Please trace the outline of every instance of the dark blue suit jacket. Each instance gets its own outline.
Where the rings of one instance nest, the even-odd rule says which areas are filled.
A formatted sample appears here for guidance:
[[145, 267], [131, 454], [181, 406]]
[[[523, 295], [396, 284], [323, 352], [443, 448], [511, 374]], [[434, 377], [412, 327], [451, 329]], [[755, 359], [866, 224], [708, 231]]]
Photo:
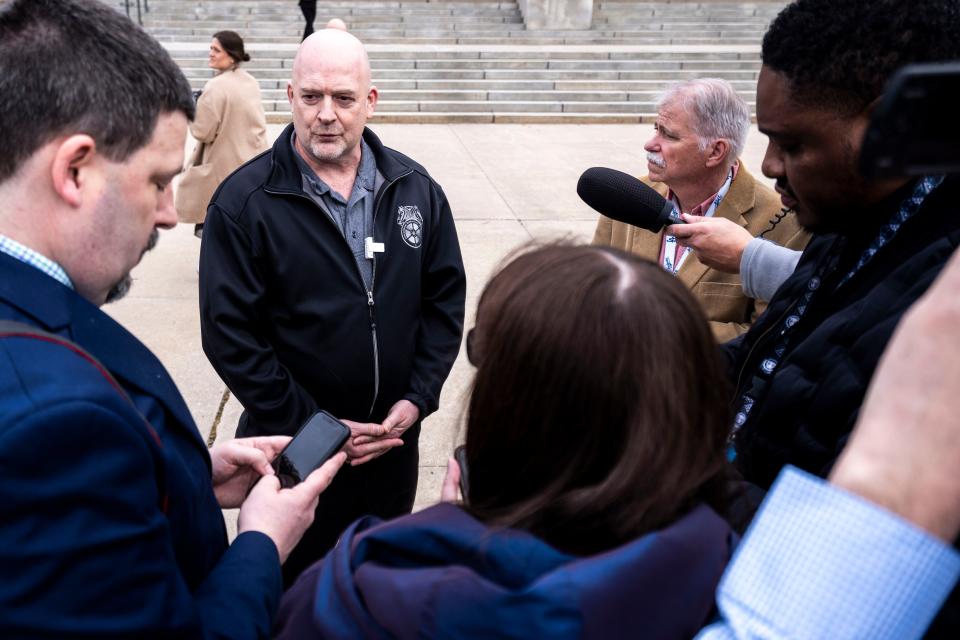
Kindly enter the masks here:
[[[251, 638], [267, 637], [282, 587], [276, 546], [262, 533], [244, 533], [228, 548], [223, 519], [212, 489], [210, 459], [184, 401], [161, 363], [141, 342], [87, 300], [36, 269], [0, 253], [0, 319], [21, 321], [72, 340], [100, 360], [127, 392], [141, 416], [88, 361], [63, 346], [29, 338], [0, 338], [0, 572], [0, 637], [210, 637]], [[153, 436], [142, 417], [148, 421], [159, 438]]]

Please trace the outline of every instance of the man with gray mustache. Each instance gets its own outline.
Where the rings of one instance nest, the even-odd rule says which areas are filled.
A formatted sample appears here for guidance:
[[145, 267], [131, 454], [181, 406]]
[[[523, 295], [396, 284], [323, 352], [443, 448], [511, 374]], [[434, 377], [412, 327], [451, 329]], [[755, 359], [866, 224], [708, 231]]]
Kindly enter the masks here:
[[[645, 145], [649, 175], [642, 179], [674, 204], [676, 211], [691, 221], [712, 217], [730, 220], [753, 236], [760, 235], [779, 244], [800, 249], [806, 243], [807, 235], [801, 231], [792, 213], [782, 213], [778, 197], [771, 189], [756, 181], [739, 160], [750, 124], [750, 110], [727, 80], [706, 78], [684, 82], [671, 87], [660, 100], [654, 135]], [[766, 302], [746, 296], [742, 288], [739, 274], [722, 272], [699, 260], [696, 252], [665, 231], [655, 233], [601, 216], [592, 242], [627, 250], [654, 261], [681, 279], [701, 302], [717, 341], [724, 342], [744, 333], [766, 306]]]

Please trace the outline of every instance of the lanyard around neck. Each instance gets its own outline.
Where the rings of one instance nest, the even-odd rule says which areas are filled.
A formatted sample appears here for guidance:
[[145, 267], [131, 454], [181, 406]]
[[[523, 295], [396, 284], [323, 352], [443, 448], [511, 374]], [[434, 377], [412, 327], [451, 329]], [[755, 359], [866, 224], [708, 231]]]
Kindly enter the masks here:
[[[678, 271], [687, 256], [692, 250], [688, 247], [683, 247], [681, 251], [676, 237], [671, 235], [665, 235], [663, 243], [661, 266], [667, 271], [674, 274]], [[710, 206], [704, 214], [704, 217], [712, 217], [723, 199], [729, 190], [734, 176], [734, 172], [732, 168], [725, 181], [714, 198]], [[675, 215], [680, 216], [679, 203], [675, 196], [672, 199]]]
[[[845, 243], [841, 241], [829, 253], [809, 281], [792, 311], [784, 314], [778, 326], [772, 327], [778, 334], [773, 346], [761, 360], [746, 390], [740, 397], [740, 406], [735, 418], [731, 433], [731, 440], [746, 422], [756, 402], [765, 396], [769, 388], [769, 384], [785, 353], [791, 337], [810, 305], [825, 279], [838, 266], [840, 253]], [[903, 201], [895, 214], [881, 229], [873, 241], [850, 271], [828, 293], [833, 294], [864, 268], [883, 247], [891, 242], [903, 224], [917, 212], [929, 194], [943, 182], [944, 176], [925, 176], [918, 182], [910, 196]]]

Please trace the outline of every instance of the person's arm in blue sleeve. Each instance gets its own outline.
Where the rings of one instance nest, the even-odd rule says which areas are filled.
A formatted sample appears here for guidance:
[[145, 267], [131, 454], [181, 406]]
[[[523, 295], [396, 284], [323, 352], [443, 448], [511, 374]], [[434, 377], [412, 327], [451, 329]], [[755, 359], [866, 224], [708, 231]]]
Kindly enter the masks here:
[[724, 621], [702, 631], [700, 638], [920, 638], [960, 576], [960, 557], [949, 545], [960, 531], [960, 487], [956, 473], [960, 465], [960, 281], [960, 253], [956, 253], [935, 282], [903, 318], [886, 349], [872, 381], [855, 430], [830, 475], [830, 485], [789, 470], [783, 473], [759, 512], [719, 586], [718, 601]]
[[940, 540], [890, 512], [815, 477], [789, 467], [779, 477], [737, 551], [717, 591], [717, 601], [723, 620], [700, 633], [698, 639], [755, 638], [785, 639], [810, 638], [905, 640], [921, 637], [960, 576], [960, 554]]
[[150, 441], [141, 418], [112, 398], [102, 403], [85, 399], [42, 406], [5, 430], [0, 439], [0, 560], [6, 577], [0, 585], [0, 618], [3, 637], [90, 637], [267, 638], [281, 589], [277, 547], [266, 535], [252, 531], [240, 536], [197, 590], [192, 593], [178, 567], [167, 518], [163, 512], [157, 472], [161, 464], [157, 446]]

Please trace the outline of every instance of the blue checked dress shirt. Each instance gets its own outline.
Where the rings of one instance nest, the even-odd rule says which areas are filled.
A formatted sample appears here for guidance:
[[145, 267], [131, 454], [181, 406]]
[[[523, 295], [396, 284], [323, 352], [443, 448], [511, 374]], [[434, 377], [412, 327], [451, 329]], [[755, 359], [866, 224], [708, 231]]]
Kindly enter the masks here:
[[74, 289], [71, 279], [60, 265], [31, 249], [5, 236], [0, 233], [0, 251], [22, 262], [38, 269], [69, 288]]
[[953, 548], [884, 509], [789, 466], [779, 476], [724, 575], [716, 595], [723, 621], [701, 630], [697, 640], [723, 640], [748, 638], [791, 639], [810, 638], [892, 640], [921, 638], [960, 576], [960, 555]]

